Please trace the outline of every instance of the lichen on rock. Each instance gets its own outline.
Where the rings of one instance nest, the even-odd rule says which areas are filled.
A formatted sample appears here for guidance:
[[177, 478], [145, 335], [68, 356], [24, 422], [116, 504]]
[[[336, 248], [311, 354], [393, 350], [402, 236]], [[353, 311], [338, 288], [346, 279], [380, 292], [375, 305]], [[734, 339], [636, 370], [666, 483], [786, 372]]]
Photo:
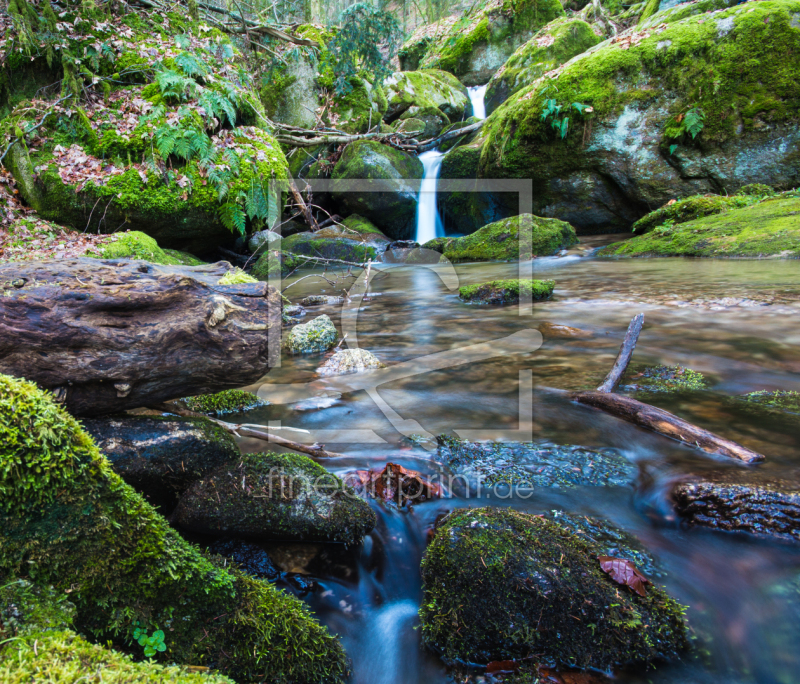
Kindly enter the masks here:
[[357, 348], [353, 349], [348, 349], [338, 350], [317, 369], [317, 373], [322, 376], [338, 375], [356, 373], [376, 369], [383, 368], [384, 364], [373, 354], [369, 351], [364, 349]]
[[459, 288], [459, 299], [470, 303], [499, 305], [519, 302], [523, 298], [529, 297], [534, 301], [546, 299], [551, 296], [555, 286], [555, 281], [509, 279], [505, 280], [496, 280], [474, 285], [466, 285]]
[[335, 344], [338, 334], [332, 320], [326, 314], [322, 314], [307, 323], [296, 325], [286, 333], [283, 343], [284, 350], [290, 354], [298, 354], [319, 353], [327, 351]]

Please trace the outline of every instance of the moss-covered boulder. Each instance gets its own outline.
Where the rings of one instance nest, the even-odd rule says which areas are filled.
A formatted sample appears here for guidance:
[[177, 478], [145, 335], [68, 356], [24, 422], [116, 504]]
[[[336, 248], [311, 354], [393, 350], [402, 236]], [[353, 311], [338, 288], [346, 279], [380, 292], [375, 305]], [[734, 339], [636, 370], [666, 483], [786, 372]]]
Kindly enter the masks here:
[[[464, 136], [444, 141], [438, 147], [439, 151], [445, 153], [457, 146], [471, 142], [476, 138], [476, 132]], [[443, 134], [464, 128], [478, 122], [478, 118], [474, 116], [470, 117], [462, 121], [457, 122], [445, 127], [442, 131]]]
[[651, 212], [640, 219], [633, 225], [633, 232], [641, 234], [649, 232], [656, 228], [666, 224], [670, 226], [683, 223], [706, 216], [723, 213], [730, 209], [745, 207], [757, 202], [759, 198], [743, 194], [738, 194], [733, 196], [707, 195], [692, 196], [681, 200], [671, 201], [662, 207]]
[[95, 254], [87, 253], [87, 256], [96, 256], [102, 259], [131, 259], [148, 261], [153, 263], [169, 265], [201, 265], [205, 263], [192, 255], [181, 251], [161, 248], [153, 238], [140, 231], [129, 231], [111, 235], [108, 242], [103, 244]]
[[0, 679], [5, 684], [27, 684], [34, 682], [41, 684], [78, 684], [86, 681], [88, 671], [99, 681], [109, 684], [149, 684], [168, 681], [178, 684], [233, 684], [233, 680], [221, 675], [192, 673], [181, 667], [160, 665], [154, 662], [134, 662], [131, 656], [89, 642], [71, 630], [76, 608], [64, 595], [50, 588], [41, 587], [24, 580], [11, 580], [0, 575]]
[[384, 81], [383, 87], [387, 94], [388, 106], [384, 119], [389, 122], [400, 120], [415, 119], [423, 121], [426, 125], [423, 136], [427, 138], [437, 135], [446, 124], [463, 120], [472, 115], [472, 108], [467, 89], [453, 76], [447, 72], [435, 70], [397, 72]]
[[418, 28], [401, 49], [399, 55], [401, 66], [404, 71], [433, 68], [449, 72], [458, 77], [461, 82], [468, 86], [485, 84], [492, 75], [518, 47], [528, 41], [537, 30], [557, 17], [565, 15], [560, 0], [522, 0], [518, 2], [507, 0], [491, 0], [466, 14], [448, 16], [436, 23]]
[[377, 261], [390, 240], [378, 230], [360, 232], [368, 222], [352, 219], [351, 223], [358, 229], [351, 229], [345, 225], [341, 227], [327, 227], [315, 232], [307, 232], [296, 234], [284, 239], [281, 246], [284, 252], [311, 257], [340, 260], [361, 264], [369, 260]]
[[516, 93], [491, 115], [483, 129], [478, 178], [524, 178], [533, 180], [533, 209], [571, 222], [581, 232], [627, 228], [650, 209], [673, 199], [723, 190], [730, 194], [750, 183], [763, 183], [779, 189], [795, 186], [800, 176], [800, 159], [793, 150], [800, 139], [800, 83], [796, 61], [785, 57], [800, 50], [800, 28], [794, 18], [800, 10], [798, 0], [769, 0], [696, 15], [657, 28], [625, 31], [618, 38], [597, 45], [558, 69], [554, 78], [540, 81]]
[[173, 510], [181, 496], [191, 484], [224, 465], [235, 463], [240, 454], [236, 441], [220, 427], [205, 419], [150, 416], [121, 416], [112, 418], [83, 420], [84, 428], [121, 478], [140, 493], [152, 505], [166, 515]]
[[527, 42], [516, 50], [500, 69], [494, 74], [488, 84], [484, 99], [487, 115], [491, 113], [513, 94], [577, 55], [584, 52], [603, 40], [592, 29], [588, 23], [580, 19], [563, 17], [554, 20], [540, 30]]
[[193, 396], [182, 400], [189, 410], [215, 416], [242, 412], [269, 405], [269, 402], [248, 391], [232, 389], [210, 394]]
[[199, 533], [271, 540], [328, 541], [349, 544], [357, 543], [372, 530], [378, 520], [373, 510], [336, 476], [304, 455], [264, 453], [243, 455], [237, 467], [222, 468], [189, 489], [176, 509], [173, 520], [180, 528]]
[[554, 521], [508, 509], [455, 510], [440, 522], [422, 560], [423, 598], [420, 613], [424, 643], [439, 652], [447, 662], [481, 663], [535, 657], [542, 663], [606, 670], [631, 662], [651, 662], [675, 657], [688, 645], [682, 607], [656, 585], [646, 585], [644, 597], [613, 581], [601, 568], [597, 557], [606, 551], [601, 545], [577, 534]]
[[737, 397], [737, 400], [743, 402], [745, 406], [754, 407], [768, 412], [779, 413], [784, 413], [800, 415], [800, 392], [788, 390], [760, 390]]
[[459, 288], [459, 298], [463, 301], [471, 303], [500, 305], [519, 302], [523, 298], [530, 298], [535, 301], [549, 298], [552, 294], [556, 281], [548, 280], [530, 280], [508, 279], [506, 280], [496, 280], [478, 284], [463, 286]]
[[574, 229], [567, 223], [563, 221], [529, 215], [522, 215], [509, 218], [487, 225], [471, 234], [460, 238], [437, 238], [422, 245], [426, 249], [440, 252], [452, 263], [483, 261], [511, 261], [520, 259], [520, 224], [524, 234], [531, 229], [531, 256], [549, 256], [578, 242]]
[[267, 281], [273, 277], [277, 277], [286, 276], [301, 268], [313, 266], [315, 262], [302, 257], [297, 256], [285, 251], [273, 249], [266, 249], [258, 258], [252, 269], [251, 274], [260, 281]]
[[742, 257], [753, 258], [765, 257], [800, 258], [800, 222], [796, 219], [800, 208], [800, 197], [779, 196], [753, 205], [689, 221], [675, 225], [664, 223], [644, 235], [634, 237], [627, 241], [613, 244], [601, 250], [598, 254], [605, 256], [629, 257], [642, 256]]
[[26, 381], [0, 376], [0, 487], [0, 571], [66, 592], [76, 607], [76, 628], [101, 640], [123, 645], [131, 641], [134, 628], [166, 631], [164, 660], [191, 665], [212, 665], [239, 681], [260, 680], [311, 682], [343, 680], [347, 668], [341, 646], [310, 615], [301, 602], [271, 586], [219, 566], [179, 536], [153, 508], [115, 473], [79, 423], [57, 406], [51, 396]]
[[412, 238], [414, 234], [418, 190], [423, 174], [423, 166], [418, 158], [386, 145], [367, 140], [350, 143], [343, 152], [332, 173], [333, 184], [332, 196], [342, 210], [341, 215], [359, 214], [373, 223], [390, 238], [398, 240]]
[[283, 342], [283, 349], [290, 354], [322, 353], [329, 350], [336, 342], [338, 334], [334, 325], [329, 316], [323, 314], [304, 324], [296, 325], [285, 334]]

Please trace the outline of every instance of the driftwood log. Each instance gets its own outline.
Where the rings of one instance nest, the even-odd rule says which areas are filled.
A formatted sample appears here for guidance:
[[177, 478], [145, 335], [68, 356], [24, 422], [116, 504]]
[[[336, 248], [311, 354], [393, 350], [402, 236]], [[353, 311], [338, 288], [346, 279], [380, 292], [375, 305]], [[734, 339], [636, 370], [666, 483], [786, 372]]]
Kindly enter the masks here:
[[708, 453], [721, 455], [747, 463], [754, 463], [763, 461], [765, 457], [761, 454], [690, 423], [669, 412], [629, 397], [617, 394], [613, 392], [627, 369], [644, 322], [644, 314], [638, 314], [631, 322], [614, 366], [600, 387], [595, 391], [576, 392], [571, 395], [574, 401], [599, 409], [614, 416], [671, 438], [699, 448]]
[[0, 373], [26, 378], [53, 392], [71, 413], [79, 416], [107, 414], [179, 397], [239, 387], [258, 381], [277, 360], [280, 346], [281, 307], [280, 294], [265, 283], [218, 285], [219, 279], [232, 268], [227, 262], [195, 267], [160, 266], [141, 261], [82, 259], [0, 264]]

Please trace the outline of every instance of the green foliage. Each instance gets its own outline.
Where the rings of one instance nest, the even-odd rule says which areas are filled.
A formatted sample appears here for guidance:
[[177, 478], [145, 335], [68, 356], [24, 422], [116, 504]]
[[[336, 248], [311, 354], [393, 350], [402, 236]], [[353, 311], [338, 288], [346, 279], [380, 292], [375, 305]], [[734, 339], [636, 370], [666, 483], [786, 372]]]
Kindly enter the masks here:
[[247, 391], [233, 389], [223, 391], [213, 394], [200, 395], [187, 398], [183, 400], [189, 410], [201, 413], [219, 415], [229, 413], [237, 413], [268, 405], [268, 402]]
[[[566, 137], [569, 129], [569, 116], [566, 114], [573, 109], [583, 116], [593, 111], [592, 107], [580, 102], [574, 102], [567, 106], [565, 111], [561, 111], [566, 108], [559, 104], [555, 98], [545, 98], [542, 107], [541, 120], [544, 122], [550, 121], [551, 128], [557, 133], [562, 140]], [[542, 96], [548, 92], [551, 86], [548, 86], [539, 91]]]
[[163, 630], [157, 630], [148, 636], [147, 630], [136, 627], [133, 632], [133, 638], [139, 645], [143, 647], [145, 656], [151, 658], [159, 652], [166, 652], [165, 635]]
[[634, 383], [627, 388], [652, 392], [667, 392], [698, 391], [708, 389], [708, 382], [702, 373], [682, 366], [673, 366], [659, 365], [646, 368], [632, 375], [631, 379]]
[[345, 95], [353, 89], [350, 79], [362, 73], [369, 74], [371, 83], [380, 84], [392, 71], [391, 62], [395, 55], [401, 34], [398, 23], [392, 14], [375, 8], [368, 4], [359, 2], [344, 10], [340, 18], [340, 28], [328, 43], [323, 66], [331, 68], [335, 74], [334, 87], [337, 96]]
[[749, 393], [741, 397], [742, 400], [768, 410], [796, 414], [800, 414], [800, 392], [795, 391], [779, 390], [772, 391], [762, 390]]
[[229, 285], [251, 283], [258, 282], [257, 279], [252, 277], [241, 269], [237, 267], [225, 274], [217, 283], [221, 285]]
[[524, 297], [529, 297], [534, 301], [546, 299], [551, 296], [555, 286], [555, 281], [507, 279], [508, 280], [497, 280], [479, 284], [463, 286], [459, 288], [459, 297], [464, 301], [472, 303], [491, 304], [500, 304], [515, 303]]

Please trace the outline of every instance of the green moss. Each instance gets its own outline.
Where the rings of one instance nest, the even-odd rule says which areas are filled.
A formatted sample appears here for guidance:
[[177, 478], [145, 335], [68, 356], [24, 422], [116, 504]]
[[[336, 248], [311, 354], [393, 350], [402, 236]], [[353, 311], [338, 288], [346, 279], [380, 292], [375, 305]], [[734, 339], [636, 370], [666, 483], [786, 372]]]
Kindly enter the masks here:
[[524, 297], [530, 297], [535, 301], [545, 299], [551, 296], [555, 286], [555, 281], [507, 279], [509, 280], [497, 280], [479, 284], [463, 286], [459, 288], [459, 297], [464, 301], [474, 303], [483, 303], [498, 304], [515, 303]]
[[148, 261], [153, 263], [169, 265], [199, 265], [204, 263], [191, 255], [173, 250], [162, 250], [153, 238], [139, 231], [127, 231], [127, 232], [115, 234], [116, 241], [104, 245], [98, 254], [88, 254], [86, 255], [104, 259], [135, 259]]
[[605, 553], [603, 546], [546, 518], [526, 515], [510, 509], [455, 510], [440, 523], [422, 561], [423, 600], [420, 612], [423, 640], [450, 662], [486, 663], [497, 660], [534, 658], [564, 666], [608, 670], [623, 664], [673, 658], [688, 645], [682, 607], [657, 586], [649, 584], [643, 597], [616, 583], [603, 572], [596, 557]]
[[229, 285], [253, 283], [258, 282], [258, 280], [237, 267], [227, 273], [219, 279], [218, 284], [223, 285]]
[[601, 42], [601, 38], [596, 35], [589, 24], [577, 18], [558, 18], [548, 24], [517, 50], [495, 74], [489, 82], [485, 96], [487, 115], [493, 111], [509, 97], [545, 74], [597, 44]]
[[77, 609], [75, 624], [78, 630], [125, 647], [136, 624], [148, 629], [163, 628], [168, 634], [164, 657], [172, 662], [200, 665], [212, 664], [236, 679], [252, 680], [268, 672], [273, 682], [341, 680], [347, 670], [341, 646], [310, 616], [302, 603], [270, 586], [218, 566], [182, 538], [139, 496], [115, 474], [76, 420], [33, 384], [0, 374], [0, 571], [66, 592]]
[[705, 216], [722, 213], [733, 208], [740, 208], [757, 202], [757, 198], [744, 194], [731, 197], [712, 195], [702, 195], [694, 196], [672, 202], [648, 214], [633, 225], [633, 233], [646, 233], [666, 223], [672, 225], [684, 223]]
[[303, 541], [329, 541], [350, 544], [358, 543], [376, 524], [375, 512], [335, 475], [306, 456], [294, 454], [258, 453], [243, 455], [237, 469], [224, 468], [193, 486], [182, 498], [173, 516], [176, 524], [191, 531], [209, 534], [221, 534], [268, 539], [287, 539]]
[[[533, 179], [535, 205], [546, 205], [556, 200], [549, 179], [565, 177], [585, 166], [587, 153], [580, 116], [573, 117], [573, 132], [561, 141], [542, 118], [544, 99], [554, 97], [564, 107], [576, 102], [592, 106], [594, 111], [586, 115], [586, 123], [613, 122], [626, 108], [658, 107], [665, 121], [696, 107], [705, 113], [705, 126], [695, 141], [689, 138], [680, 144], [707, 149], [758, 131], [762, 126], [794, 125], [800, 106], [800, 66], [782, 56], [800, 51], [800, 32], [792, 25], [800, 4], [795, 0], [768, 0], [746, 6], [739, 6], [716, 13], [712, 19], [700, 15], [675, 22], [629, 46], [611, 42], [591, 51], [567, 65], [545, 93], [542, 82], [521, 90], [493, 113], [482, 130], [483, 147], [479, 177], [520, 177]], [[667, 156], [670, 140], [662, 138], [662, 153]]]
[[381, 231], [369, 220], [357, 214], [351, 214], [341, 223], [350, 231], [352, 231], [360, 235], [372, 236], [373, 235], [385, 237]]
[[430, 69], [422, 71], [396, 72], [383, 83], [388, 98], [387, 120], [392, 121], [399, 117], [403, 119], [417, 118], [421, 120], [436, 119], [442, 125], [463, 120], [471, 107], [469, 96], [465, 87], [452, 75], [443, 71]]
[[630, 379], [633, 384], [626, 387], [627, 389], [642, 390], [652, 392], [676, 392], [704, 390], [708, 388], [708, 382], [702, 373], [680, 366], [672, 366], [658, 365], [660, 366], [649, 367], [632, 375]]
[[773, 196], [777, 194], [773, 188], [765, 184], [757, 183], [753, 183], [741, 187], [736, 193], [736, 195], [743, 196], [752, 196], [761, 199]]
[[294, 326], [285, 336], [283, 340], [283, 349], [290, 354], [296, 354], [319, 353], [327, 351], [335, 344], [338, 338], [338, 334], [332, 320], [324, 313], [307, 323]]
[[317, 233], [298, 233], [282, 240], [282, 247], [285, 252], [293, 254], [326, 259], [335, 259], [360, 264], [370, 260], [376, 260], [378, 255], [376, 247], [369, 242], [371, 237], [375, 237], [375, 234], [365, 236], [357, 234], [351, 236], [334, 231], [321, 234]]
[[266, 250], [258, 259], [254, 265], [251, 272], [253, 276], [262, 281], [267, 281], [272, 277], [286, 276], [298, 269], [313, 265], [313, 262], [298, 258], [288, 252], [282, 251]]
[[0, 654], [6, 640], [38, 633], [55, 630], [61, 630], [71, 627], [75, 616], [75, 606], [67, 600], [66, 596], [56, 591], [51, 587], [41, 587], [21, 579], [14, 579], [0, 575]]
[[220, 415], [228, 413], [238, 413], [269, 405], [268, 401], [263, 400], [250, 392], [242, 390], [226, 390], [213, 394], [199, 395], [183, 399], [184, 402], [189, 410], [207, 414]]
[[603, 256], [685, 256], [708, 257], [773, 257], [800, 258], [800, 222], [796, 219], [800, 209], [800, 197], [779, 196], [751, 206], [730, 210], [724, 213], [705, 217], [672, 226], [667, 225], [624, 242], [612, 244], [598, 252]]
[[773, 411], [795, 414], [800, 414], [800, 392], [780, 390], [772, 391], [763, 390], [749, 393], [739, 398], [746, 402], [768, 410]]
[[[511, 261], [520, 259], [520, 246], [523, 239], [520, 235], [520, 216], [515, 216], [487, 225], [470, 235], [460, 238], [438, 238], [425, 244], [425, 248], [441, 252], [452, 263], [483, 261]], [[522, 224], [524, 233], [527, 229], [527, 222], [530, 221], [532, 256], [549, 256], [578, 242], [574, 229], [566, 222], [555, 219], [543, 218], [524, 214]]]

